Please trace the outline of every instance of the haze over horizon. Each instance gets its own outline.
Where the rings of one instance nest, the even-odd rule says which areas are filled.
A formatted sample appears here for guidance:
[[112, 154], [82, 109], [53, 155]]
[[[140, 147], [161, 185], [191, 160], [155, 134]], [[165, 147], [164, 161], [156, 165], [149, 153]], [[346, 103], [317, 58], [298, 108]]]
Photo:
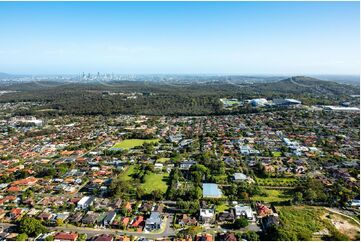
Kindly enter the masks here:
[[325, 75], [359, 75], [360, 57], [360, 45], [359, 2], [131, 2], [0, 2], [0, 26], [2, 34], [0, 41], [0, 72], [16, 74], [75, 74], [80, 72], [103, 73], [164, 74], [168, 73], [185, 74], [197, 73], [204, 74], [275, 75]]

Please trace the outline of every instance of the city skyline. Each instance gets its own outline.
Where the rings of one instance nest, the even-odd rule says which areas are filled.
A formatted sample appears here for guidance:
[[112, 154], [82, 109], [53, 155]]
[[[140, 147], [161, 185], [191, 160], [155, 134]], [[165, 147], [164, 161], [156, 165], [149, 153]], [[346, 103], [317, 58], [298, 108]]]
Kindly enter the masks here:
[[0, 2], [0, 27], [2, 31], [0, 42], [0, 72], [19, 74], [75, 74], [83, 72], [142, 74], [268, 74], [272, 75], [315, 74], [340, 74], [359, 75], [360, 56], [359, 35], [359, 2], [131, 2], [28, 2]]

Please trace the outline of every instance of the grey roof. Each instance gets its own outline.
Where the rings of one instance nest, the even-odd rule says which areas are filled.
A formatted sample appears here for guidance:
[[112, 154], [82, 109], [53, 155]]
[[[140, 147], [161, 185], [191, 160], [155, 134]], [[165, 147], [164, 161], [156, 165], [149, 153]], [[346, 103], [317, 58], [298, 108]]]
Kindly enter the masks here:
[[104, 221], [110, 221], [116, 216], [116, 212], [114, 211], [110, 211], [110, 213], [109, 211], [104, 219]]
[[146, 224], [161, 224], [162, 220], [161, 222], [160, 213], [158, 212], [152, 212], [149, 218], [146, 220]]

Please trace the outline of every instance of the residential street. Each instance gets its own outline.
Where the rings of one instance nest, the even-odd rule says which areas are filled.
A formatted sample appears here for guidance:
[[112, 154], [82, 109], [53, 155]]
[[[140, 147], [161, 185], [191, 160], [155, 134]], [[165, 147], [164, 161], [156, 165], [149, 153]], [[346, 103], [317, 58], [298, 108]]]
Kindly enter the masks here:
[[[173, 220], [173, 215], [169, 215], [169, 217], [165, 219], [164, 220], [166, 224], [164, 230], [159, 232], [160, 233], [146, 232], [132, 232], [119, 230], [115, 229], [99, 228], [72, 227], [47, 227], [52, 231], [57, 231], [74, 232], [87, 234], [88, 238], [101, 234], [111, 234], [124, 235], [124, 234], [128, 236], [132, 235], [138, 237], [144, 237], [150, 239], [154, 239], [164, 237], [174, 236], [175, 235], [174, 230], [170, 227]], [[4, 232], [7, 232], [10, 227], [11, 230], [16, 228], [14, 224], [4, 223], [0, 223], [0, 225], [3, 229]]]

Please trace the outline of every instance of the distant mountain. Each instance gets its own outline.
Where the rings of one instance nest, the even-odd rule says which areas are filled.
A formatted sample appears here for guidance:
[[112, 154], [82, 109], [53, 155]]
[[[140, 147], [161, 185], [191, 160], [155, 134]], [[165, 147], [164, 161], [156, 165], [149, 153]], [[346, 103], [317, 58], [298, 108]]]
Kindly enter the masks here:
[[279, 81], [270, 83], [254, 84], [249, 87], [250, 91], [262, 93], [302, 94], [323, 95], [327, 96], [332, 95], [342, 95], [359, 94], [359, 88], [355, 86], [344, 84], [337, 83], [332, 81], [326, 81], [310, 77], [304, 76], [295, 76]]
[[20, 82], [14, 83], [11, 85], [6, 86], [2, 87], [0, 85], [0, 89], [15, 91], [34, 91], [45, 90], [50, 88], [54, 88], [62, 86], [68, 84], [67, 82], [51, 81], [32, 81], [30, 82]]
[[324, 80], [337, 82], [338, 83], [345, 84], [349, 84], [353, 85], [360, 86], [360, 76], [358, 75], [314, 75], [316, 76], [312, 76], [312, 77]]
[[0, 79], [12, 78], [13, 76], [13, 75], [6, 73], [0, 72]]
[[0, 81], [1, 79], [5, 79], [16, 78], [23, 77], [26, 75], [17, 75], [1, 72], [0, 73]]

